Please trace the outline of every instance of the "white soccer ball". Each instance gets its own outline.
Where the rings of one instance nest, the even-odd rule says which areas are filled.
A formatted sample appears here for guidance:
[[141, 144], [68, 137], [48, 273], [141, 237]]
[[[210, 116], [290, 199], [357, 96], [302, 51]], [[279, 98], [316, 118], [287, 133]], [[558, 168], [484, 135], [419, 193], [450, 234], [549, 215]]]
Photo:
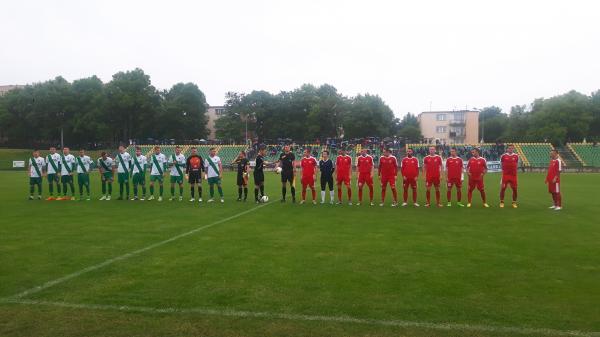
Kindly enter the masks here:
[[262, 196], [260, 200], [262, 203], [265, 203], [269, 201], [269, 197], [265, 195], [266, 196]]
[[277, 173], [275, 174], [280, 174], [282, 172], [282, 168], [280, 167], [276, 167], [275, 172]]

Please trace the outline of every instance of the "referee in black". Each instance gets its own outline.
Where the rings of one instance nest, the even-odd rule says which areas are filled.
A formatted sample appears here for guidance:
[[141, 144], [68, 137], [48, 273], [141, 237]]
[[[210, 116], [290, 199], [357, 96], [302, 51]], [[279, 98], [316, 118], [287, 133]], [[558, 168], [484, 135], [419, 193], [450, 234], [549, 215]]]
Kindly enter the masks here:
[[264, 145], [259, 148], [258, 154], [255, 161], [255, 167], [253, 172], [254, 182], [255, 187], [254, 188], [255, 200], [256, 204], [260, 202], [260, 198], [265, 195], [264, 192], [264, 166], [267, 162], [264, 159], [266, 151], [266, 147]]
[[281, 203], [286, 201], [286, 185], [289, 181], [292, 198], [292, 202], [295, 203], [295, 175], [296, 171], [295, 166], [295, 155], [291, 151], [289, 145], [285, 145], [283, 151], [280, 156], [277, 165], [282, 169], [281, 173], [282, 191], [282, 196]]

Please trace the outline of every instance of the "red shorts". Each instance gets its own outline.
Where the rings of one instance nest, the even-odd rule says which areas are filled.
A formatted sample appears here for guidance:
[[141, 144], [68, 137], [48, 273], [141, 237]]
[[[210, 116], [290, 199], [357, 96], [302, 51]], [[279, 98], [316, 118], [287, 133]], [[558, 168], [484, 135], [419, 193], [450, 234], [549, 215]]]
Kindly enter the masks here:
[[436, 187], [439, 187], [440, 185], [440, 177], [427, 177], [426, 180], [426, 187], [431, 187], [432, 185]]
[[477, 188], [479, 190], [483, 190], [484, 188], [484, 183], [483, 179], [471, 179], [473, 178], [469, 179], [469, 189], [473, 189]]
[[506, 188], [509, 184], [510, 185], [514, 188], [518, 187], [517, 186], [517, 176], [507, 175], [503, 175], [502, 178], [501, 182], [502, 188]]
[[373, 185], [373, 180], [371, 174], [372, 173], [359, 173], [358, 182], [359, 186], [360, 185], [368, 184], [366, 185], [371, 186]]
[[560, 193], [560, 182], [556, 182], [554, 183], [550, 182], [549, 181], [548, 186], [549, 193]]
[[409, 187], [409, 186], [413, 188], [417, 188], [417, 181], [416, 177], [403, 177], [403, 187], [405, 188]]
[[336, 181], [338, 185], [341, 185], [342, 183], [348, 185], [350, 185], [350, 176], [348, 175], [337, 175], [336, 177]]
[[389, 187], [395, 188], [396, 182], [396, 176], [391, 176], [385, 177], [387, 176], [381, 176], [381, 184], [383, 189], [388, 184], [391, 186]]
[[452, 186], [455, 186], [460, 189], [461, 187], [462, 189], [462, 181], [461, 177], [450, 177], [448, 178], [447, 179], [447, 188], [452, 188]]
[[310, 187], [314, 187], [315, 181], [313, 176], [308, 176], [306, 177], [302, 177], [301, 179], [301, 183], [303, 187], [310, 186]]

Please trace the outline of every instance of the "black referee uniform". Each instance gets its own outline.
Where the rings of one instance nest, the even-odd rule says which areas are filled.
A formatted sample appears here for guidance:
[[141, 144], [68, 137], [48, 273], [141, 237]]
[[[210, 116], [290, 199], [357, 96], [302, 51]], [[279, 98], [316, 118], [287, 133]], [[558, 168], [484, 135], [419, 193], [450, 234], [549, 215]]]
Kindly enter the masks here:
[[295, 202], [295, 181], [294, 168], [295, 156], [291, 151], [287, 153], [281, 153], [279, 159], [282, 170], [281, 174], [282, 188], [282, 202], [285, 202], [286, 196], [286, 183], [290, 182], [290, 188], [292, 197], [292, 201]]
[[259, 191], [260, 193], [260, 197], [264, 196], [264, 161], [263, 157], [259, 154], [256, 158], [254, 171], [253, 172], [254, 181], [255, 189], [254, 194], [255, 192], [255, 201], [259, 203]]
[[333, 163], [331, 159], [325, 160], [319, 160], [319, 169], [321, 173], [320, 177], [320, 181], [321, 191], [325, 191], [327, 184], [330, 191], [333, 191], [333, 179], [334, 167]]

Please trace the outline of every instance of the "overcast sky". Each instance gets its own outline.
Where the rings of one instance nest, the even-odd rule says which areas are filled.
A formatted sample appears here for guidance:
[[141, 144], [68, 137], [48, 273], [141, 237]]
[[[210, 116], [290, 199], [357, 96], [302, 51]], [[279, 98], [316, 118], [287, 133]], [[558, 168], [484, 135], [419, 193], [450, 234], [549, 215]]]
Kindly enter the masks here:
[[600, 1], [409, 1], [338, 0], [200, 1], [61, 1], [32, 0], [28, 1], [3, 1], [0, 7], [0, 84], [22, 84], [43, 81], [61, 75], [70, 81], [95, 74], [107, 83], [115, 72], [139, 67], [149, 74], [156, 88], [165, 89], [178, 82], [194, 82], [203, 90], [210, 105], [222, 105], [226, 91], [249, 92], [257, 88], [275, 93], [296, 88], [305, 83], [334, 85], [341, 93], [351, 96], [361, 93], [379, 94], [399, 117], [406, 113], [433, 110], [457, 109], [498, 105], [507, 113], [511, 105], [530, 103], [535, 98], [552, 96], [574, 89], [587, 94], [600, 88]]

